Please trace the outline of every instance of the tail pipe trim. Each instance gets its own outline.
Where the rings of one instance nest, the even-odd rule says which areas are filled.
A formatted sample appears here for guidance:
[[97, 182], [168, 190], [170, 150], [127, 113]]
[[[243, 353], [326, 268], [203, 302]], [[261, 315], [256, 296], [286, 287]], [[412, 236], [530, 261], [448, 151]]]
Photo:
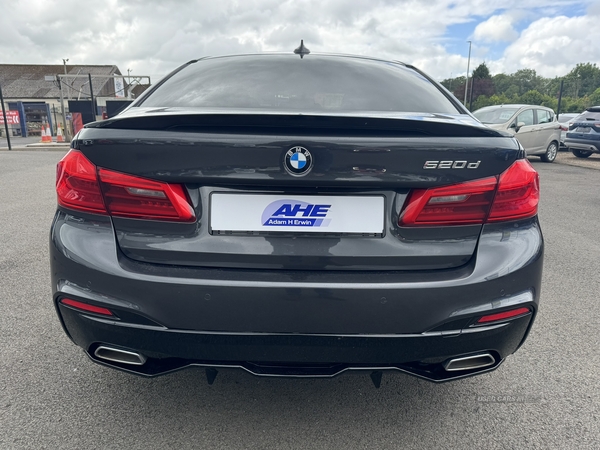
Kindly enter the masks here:
[[448, 372], [470, 370], [480, 369], [494, 365], [496, 362], [495, 358], [490, 353], [486, 353], [451, 359], [444, 363], [444, 369]]
[[139, 353], [105, 346], [100, 346], [95, 350], [94, 355], [98, 358], [107, 361], [117, 362], [123, 364], [140, 366], [145, 364], [147, 359], [145, 356]]

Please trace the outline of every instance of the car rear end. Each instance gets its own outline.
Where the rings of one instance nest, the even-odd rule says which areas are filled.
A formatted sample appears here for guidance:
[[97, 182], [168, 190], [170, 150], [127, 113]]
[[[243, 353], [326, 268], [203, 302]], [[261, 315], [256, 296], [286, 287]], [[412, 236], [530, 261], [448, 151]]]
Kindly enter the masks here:
[[202, 60], [184, 67], [115, 119], [88, 125], [73, 141], [72, 149], [59, 164], [57, 179], [58, 206], [50, 238], [53, 301], [68, 336], [98, 363], [149, 377], [190, 366], [242, 368], [257, 375], [302, 376], [333, 376], [348, 370], [399, 370], [437, 382], [493, 370], [523, 343], [538, 308], [544, 244], [537, 217], [539, 179], [516, 140], [480, 125], [445, 91], [414, 68], [370, 59], [329, 56], [256, 55]]
[[570, 125], [572, 124], [572, 120], [580, 114], [565, 113], [567, 114], [560, 114], [557, 120], [560, 124], [561, 133], [560, 138], [560, 150], [567, 150], [568, 148], [565, 144], [566, 134], [569, 129]]
[[583, 158], [588, 157], [594, 153], [600, 153], [600, 106], [596, 106], [587, 109], [585, 112], [573, 119], [569, 126], [569, 130], [566, 135], [565, 144], [572, 152], [575, 156]]

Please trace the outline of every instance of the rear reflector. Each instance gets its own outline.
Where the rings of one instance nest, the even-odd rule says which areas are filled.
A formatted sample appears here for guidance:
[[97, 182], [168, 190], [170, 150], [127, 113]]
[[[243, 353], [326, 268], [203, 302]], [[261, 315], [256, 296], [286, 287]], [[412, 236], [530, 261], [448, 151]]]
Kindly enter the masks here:
[[530, 312], [530, 309], [525, 307], [520, 308], [503, 312], [484, 316], [477, 320], [477, 323], [487, 323], [504, 320], [517, 317], [526, 314]]
[[57, 187], [58, 203], [62, 206], [72, 209], [101, 214], [108, 214], [115, 216], [143, 219], [191, 222], [195, 220], [194, 211], [187, 198], [186, 192], [183, 186], [178, 184], [172, 184], [117, 172], [97, 167], [80, 152], [76, 150], [70, 150], [60, 162], [57, 167]]
[[419, 226], [467, 225], [520, 219], [534, 216], [537, 212], [537, 207], [539, 200], [539, 176], [528, 160], [517, 161], [498, 177], [491, 177], [448, 186], [425, 189], [416, 189], [410, 193], [403, 211], [400, 215], [398, 225], [412, 227]]
[[92, 305], [82, 302], [66, 298], [59, 300], [62, 304], [84, 311], [102, 315], [113, 316], [113, 313], [109, 310], [105, 308]]

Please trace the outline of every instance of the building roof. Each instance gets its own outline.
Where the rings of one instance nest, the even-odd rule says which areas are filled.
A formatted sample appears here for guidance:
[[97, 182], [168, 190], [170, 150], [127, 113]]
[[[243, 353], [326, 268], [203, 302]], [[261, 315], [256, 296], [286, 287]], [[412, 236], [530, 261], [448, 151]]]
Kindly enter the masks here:
[[[58, 74], [64, 74], [65, 66], [61, 65], [32, 65], [10, 64], [0, 64], [0, 85], [2, 86], [3, 94], [6, 99], [24, 99], [28, 98], [35, 99], [55, 99], [61, 96], [56, 82], [44, 80], [46, 76], [54, 76]], [[92, 83], [94, 95], [114, 96], [114, 83], [112, 78], [102, 77], [104, 75], [122, 74], [116, 65], [66, 65], [67, 74], [92, 75]], [[72, 98], [89, 98], [89, 82], [87, 77], [63, 77], [63, 94], [66, 99], [68, 95]]]

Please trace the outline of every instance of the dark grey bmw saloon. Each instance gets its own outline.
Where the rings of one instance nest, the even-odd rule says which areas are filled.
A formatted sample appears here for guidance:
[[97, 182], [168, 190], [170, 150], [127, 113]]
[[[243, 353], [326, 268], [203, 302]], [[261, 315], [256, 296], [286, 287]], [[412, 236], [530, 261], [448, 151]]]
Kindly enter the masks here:
[[354, 369], [368, 372], [377, 386], [383, 370], [397, 370], [437, 382], [493, 371], [524, 342], [538, 309], [543, 256], [543, 240], [538, 221], [539, 177], [515, 138], [482, 125], [445, 89], [411, 65], [365, 57], [311, 54], [303, 46], [298, 52], [203, 58], [183, 65], [153, 87], [115, 118], [87, 124], [72, 141], [72, 148], [57, 166], [58, 208], [51, 227], [50, 254], [53, 303], [67, 335], [97, 363], [144, 376], [155, 376], [191, 366], [204, 367], [211, 384], [220, 368], [239, 368], [263, 376], [330, 377]]

